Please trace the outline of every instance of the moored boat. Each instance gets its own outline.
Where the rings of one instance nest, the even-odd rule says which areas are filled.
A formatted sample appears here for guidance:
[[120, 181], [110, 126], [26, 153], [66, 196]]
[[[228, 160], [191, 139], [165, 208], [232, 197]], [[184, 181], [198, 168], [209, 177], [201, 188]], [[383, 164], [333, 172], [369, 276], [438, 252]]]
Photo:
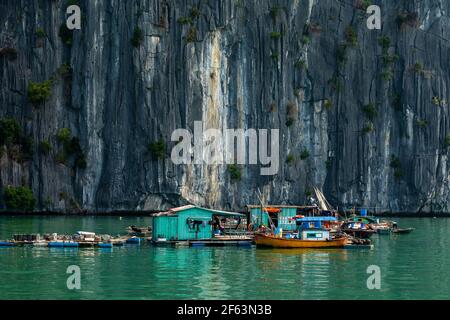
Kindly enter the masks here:
[[361, 222], [346, 221], [342, 224], [341, 228], [341, 231], [352, 237], [363, 239], [367, 239], [377, 232], [374, 228], [370, 226], [370, 224], [363, 223]]
[[304, 240], [292, 238], [291, 239], [276, 237], [277, 236], [255, 233], [254, 240], [257, 246], [262, 246], [276, 248], [323, 248], [344, 247], [347, 239], [345, 237], [337, 238], [329, 240], [328, 239], [320, 240]]
[[342, 235], [332, 236], [328, 230], [321, 225], [325, 221], [331, 221], [335, 220], [335, 217], [306, 217], [302, 218], [298, 218], [296, 222], [297, 228], [296, 232], [290, 233], [283, 237], [282, 230], [277, 230], [274, 234], [255, 233], [254, 240], [257, 246], [277, 248], [336, 248], [343, 247], [347, 242], [347, 237]]
[[413, 231], [414, 230], [416, 229], [413, 228], [396, 228], [398, 229], [393, 229], [392, 231], [393, 233], [402, 234], [409, 233]]

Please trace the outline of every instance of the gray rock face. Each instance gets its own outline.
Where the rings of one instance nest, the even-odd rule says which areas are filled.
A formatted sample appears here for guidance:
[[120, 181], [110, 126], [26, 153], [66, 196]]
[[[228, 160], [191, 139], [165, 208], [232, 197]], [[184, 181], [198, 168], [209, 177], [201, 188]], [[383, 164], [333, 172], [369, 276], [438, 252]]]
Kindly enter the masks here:
[[[82, 13], [82, 29], [74, 32], [71, 46], [65, 45], [58, 33], [65, 20], [66, 1], [3, 0], [0, 4], [0, 47], [17, 49], [17, 59], [0, 54], [0, 117], [14, 117], [21, 125], [23, 133], [33, 137], [35, 149], [31, 160], [17, 162], [4, 146], [1, 159], [0, 192], [7, 185], [30, 185], [38, 201], [36, 209], [71, 211], [83, 208], [92, 212], [159, 209], [187, 203], [238, 211], [246, 204], [258, 203], [255, 190], [260, 187], [270, 203], [302, 204], [314, 186], [321, 187], [332, 204], [342, 206], [363, 206], [399, 212], [431, 211], [450, 212], [448, 202], [450, 198], [448, 147], [450, 143], [450, 61], [449, 57], [450, 3], [444, 0], [404, 1], [371, 1], [382, 8], [383, 30], [367, 30], [367, 13], [360, 9], [362, 1], [309, 0], [271, 1], [266, 0], [182, 1], [147, 0], [79, 0]], [[171, 135], [176, 128], [194, 128], [194, 121], [202, 121], [204, 128], [280, 129], [280, 170], [276, 176], [260, 176], [260, 165], [241, 166], [241, 181], [232, 181], [226, 165], [174, 165], [170, 159]], [[58, 163], [54, 158], [62, 148], [55, 136], [60, 128], [68, 128], [79, 140], [88, 164], [85, 169]], [[39, 82], [50, 79], [65, 62], [73, 69], [71, 76], [54, 81], [51, 97], [43, 104], [34, 107], [26, 96], [30, 81]], [[165, 140], [167, 157], [157, 161], [148, 150], [149, 142]], [[48, 155], [38, 152], [38, 143], [44, 140], [51, 142], [52, 150]], [[142, 29], [143, 41], [136, 47], [130, 43], [136, 28]], [[45, 38], [36, 34], [39, 27], [45, 31]]]

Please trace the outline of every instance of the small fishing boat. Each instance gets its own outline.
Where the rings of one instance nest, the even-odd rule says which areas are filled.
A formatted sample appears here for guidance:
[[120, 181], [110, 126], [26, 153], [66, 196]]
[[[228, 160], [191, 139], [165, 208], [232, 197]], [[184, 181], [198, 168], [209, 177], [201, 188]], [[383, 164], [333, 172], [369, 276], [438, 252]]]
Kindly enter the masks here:
[[376, 227], [375, 230], [376, 230], [378, 234], [390, 234], [392, 230], [391, 229], [390, 227], [386, 226], [378, 226], [380, 227]]
[[306, 217], [302, 218], [298, 218], [296, 222], [297, 228], [296, 232], [287, 234], [284, 238], [283, 235], [282, 230], [277, 229], [273, 234], [255, 233], [254, 240], [257, 246], [277, 248], [336, 248], [343, 247], [347, 242], [347, 237], [340, 235], [332, 236], [328, 230], [322, 226], [322, 222], [335, 220], [335, 217]]
[[403, 234], [409, 233], [413, 231], [414, 230], [416, 229], [413, 228], [396, 228], [398, 229], [394, 229], [393, 228], [392, 233]]
[[152, 228], [150, 227], [139, 227], [132, 225], [127, 228], [127, 231], [130, 236], [143, 237], [148, 237], [152, 235]]
[[345, 221], [342, 225], [341, 227], [341, 231], [352, 237], [363, 239], [367, 239], [377, 232], [370, 224], [368, 224], [360, 222], [349, 221]]
[[392, 233], [401, 234], [407, 234], [416, 229], [414, 228], [399, 228], [397, 222], [393, 221], [391, 221], [392, 229]]
[[364, 209], [361, 212], [361, 216], [358, 216], [354, 215], [347, 220], [345, 222], [349, 222], [365, 224], [369, 225], [371, 229], [375, 230], [377, 234], [390, 234], [391, 232], [391, 222], [389, 221], [379, 221], [379, 219], [372, 217], [367, 216], [367, 211], [368, 210]]

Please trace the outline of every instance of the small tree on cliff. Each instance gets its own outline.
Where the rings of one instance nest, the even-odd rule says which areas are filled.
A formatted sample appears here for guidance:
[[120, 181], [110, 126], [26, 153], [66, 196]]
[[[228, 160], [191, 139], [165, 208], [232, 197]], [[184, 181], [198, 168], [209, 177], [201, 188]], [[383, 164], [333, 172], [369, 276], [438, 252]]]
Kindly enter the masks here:
[[27, 187], [17, 187], [7, 186], [4, 191], [4, 197], [6, 206], [8, 210], [19, 211], [33, 211], [35, 205], [35, 201], [33, 193], [31, 189]]

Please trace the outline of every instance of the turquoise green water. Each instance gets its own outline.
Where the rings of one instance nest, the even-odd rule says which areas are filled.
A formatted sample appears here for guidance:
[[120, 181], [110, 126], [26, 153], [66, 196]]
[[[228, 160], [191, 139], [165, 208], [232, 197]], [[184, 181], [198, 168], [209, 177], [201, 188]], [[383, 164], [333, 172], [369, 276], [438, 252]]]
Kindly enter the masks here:
[[[450, 219], [416, 219], [405, 218], [397, 220], [401, 226], [416, 227], [415, 231], [407, 235], [374, 235], [375, 250], [279, 250], [248, 248], [158, 248], [147, 245], [129, 245], [112, 249], [57, 249], [24, 247], [0, 248], [0, 299], [450, 299], [450, 293]], [[150, 224], [150, 217], [128, 217], [121, 220], [116, 217], [0, 217], [0, 239], [10, 238], [13, 233], [51, 232], [70, 233], [79, 230], [113, 234], [123, 233], [124, 229], [131, 224], [142, 226]], [[78, 265], [81, 270], [81, 290], [69, 290], [66, 285], [67, 277], [66, 270], [69, 265]], [[369, 275], [366, 271], [369, 265], [379, 265], [381, 273], [381, 290], [368, 290], [366, 282]]]

